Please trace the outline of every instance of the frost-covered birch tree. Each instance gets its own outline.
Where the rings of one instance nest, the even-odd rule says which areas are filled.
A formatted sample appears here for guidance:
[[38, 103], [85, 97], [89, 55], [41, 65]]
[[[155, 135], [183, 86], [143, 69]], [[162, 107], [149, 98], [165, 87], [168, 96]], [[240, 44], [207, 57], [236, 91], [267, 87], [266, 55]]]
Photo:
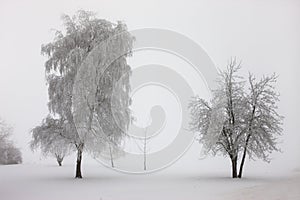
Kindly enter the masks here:
[[[247, 155], [251, 158], [257, 157], [269, 162], [269, 155], [273, 150], [278, 151], [276, 138], [281, 132], [282, 117], [277, 112], [277, 103], [279, 100], [279, 96], [275, 89], [274, 84], [277, 78], [275, 75], [262, 77], [258, 82], [253, 75], [249, 73], [249, 80], [247, 84], [244, 78], [237, 74], [242, 65], [235, 60], [231, 60], [226, 70], [220, 72], [218, 81], [219, 87], [213, 91], [213, 97], [211, 101], [207, 101], [196, 96], [192, 100], [189, 106], [192, 118], [190, 124], [192, 131], [198, 133], [199, 142], [203, 143], [208, 152], [215, 154], [220, 153], [230, 158], [232, 167], [232, 178], [241, 178], [246, 156]], [[212, 113], [219, 107], [217, 116]], [[238, 172], [238, 161], [241, 156], [240, 166]], [[249, 84], [249, 90], [245, 89]]]
[[[52, 114], [57, 116], [67, 124], [68, 130], [61, 135], [70, 143], [74, 145], [77, 152], [76, 171], [75, 178], [82, 178], [81, 167], [82, 154], [84, 150], [98, 154], [108, 141], [120, 142], [120, 129], [116, 130], [116, 122], [119, 118], [118, 126], [126, 126], [129, 122], [129, 111], [128, 107], [130, 102], [129, 97], [129, 82], [130, 68], [127, 64], [126, 58], [129, 54], [122, 54], [106, 69], [104, 69], [106, 58], [115, 56], [120, 50], [131, 51], [133, 38], [128, 32], [126, 25], [121, 22], [115, 24], [103, 19], [97, 19], [94, 13], [80, 10], [72, 17], [64, 14], [62, 18], [64, 25], [65, 31], [56, 31], [56, 38], [51, 42], [42, 46], [41, 53], [49, 58], [45, 64], [49, 98], [49, 109]], [[113, 89], [117, 89], [116, 98], [112, 98]], [[109, 45], [103, 46], [99, 45], [104, 41], [109, 41]], [[86, 58], [93, 52], [95, 57], [88, 59]], [[90, 69], [89, 66], [90, 66], [97, 63], [96, 67]], [[127, 33], [117, 37], [112, 37], [121, 33]], [[125, 74], [125, 78], [120, 81], [120, 77]], [[113, 109], [117, 113], [112, 113]], [[94, 69], [97, 71], [90, 71]]]
[[49, 116], [47, 118], [43, 120], [42, 124], [33, 128], [31, 132], [32, 134], [32, 139], [30, 143], [30, 146], [32, 150], [34, 150], [38, 148], [40, 148], [44, 156], [51, 156], [55, 157], [57, 162], [59, 166], [62, 166], [62, 163], [65, 156], [67, 156], [72, 148], [71, 144], [61, 135], [65, 135], [65, 132], [68, 131], [66, 125], [61, 119], [54, 119]]

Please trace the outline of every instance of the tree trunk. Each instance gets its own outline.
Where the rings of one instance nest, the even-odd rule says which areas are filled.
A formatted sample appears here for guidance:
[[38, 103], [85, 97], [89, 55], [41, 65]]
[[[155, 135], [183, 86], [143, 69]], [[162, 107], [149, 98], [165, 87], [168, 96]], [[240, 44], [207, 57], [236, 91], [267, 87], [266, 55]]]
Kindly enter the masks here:
[[111, 165], [113, 169], [114, 167], [113, 157], [112, 154], [111, 145], [109, 145], [109, 149], [110, 153]]
[[231, 157], [232, 169], [232, 178], [237, 178], [237, 156], [234, 157], [234, 156]]
[[62, 159], [57, 159], [57, 162], [59, 166], [62, 166]]
[[245, 147], [242, 158], [239, 171], [238, 178], [242, 178], [242, 173], [245, 160], [246, 154], [246, 147]]
[[82, 143], [80, 143], [80, 144], [76, 146], [77, 150], [77, 158], [76, 169], [76, 173], [75, 178], [82, 178], [81, 170], [81, 166], [82, 156], [83, 148], [84, 144]]
[[239, 171], [238, 178], [242, 178], [242, 176], [243, 168], [246, 156], [247, 150], [247, 148], [249, 141], [251, 135], [250, 134], [247, 136], [246, 143], [244, 149], [242, 158]]
[[62, 157], [58, 155], [60, 154], [55, 154], [56, 159], [59, 166], [62, 166], [62, 162], [64, 157], [62, 155]]
[[238, 178], [242, 178], [243, 168], [246, 156], [248, 144], [251, 136], [252, 129], [252, 125], [256, 109], [256, 107], [254, 104], [252, 112], [252, 116], [249, 124], [249, 134], [247, 136], [244, 149], [242, 158], [239, 171]]
[[147, 138], [145, 133], [144, 144], [144, 169], [146, 172], [147, 168], [147, 162], [146, 157], [147, 159], [146, 155], [147, 157]]

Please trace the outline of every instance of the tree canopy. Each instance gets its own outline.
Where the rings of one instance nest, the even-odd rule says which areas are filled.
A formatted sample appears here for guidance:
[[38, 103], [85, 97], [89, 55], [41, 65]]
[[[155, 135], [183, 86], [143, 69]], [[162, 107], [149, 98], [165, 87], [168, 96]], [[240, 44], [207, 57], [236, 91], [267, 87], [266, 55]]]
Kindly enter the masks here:
[[127, 128], [130, 121], [130, 113], [129, 108], [130, 102], [129, 93], [130, 89], [129, 80], [131, 69], [125, 58], [130, 55], [134, 38], [129, 33], [125, 24], [121, 22], [113, 23], [103, 19], [97, 19], [95, 13], [87, 11], [80, 10], [73, 16], [63, 15], [62, 18], [65, 30], [57, 30], [53, 41], [47, 44], [42, 45], [41, 53], [48, 58], [45, 64], [46, 79], [48, 84], [48, 91], [49, 101], [48, 105], [51, 115], [58, 117], [65, 125], [67, 131], [62, 132], [61, 136], [71, 144], [74, 144], [77, 151], [77, 164], [76, 177], [80, 178], [82, 177], [80, 168], [83, 149], [93, 153], [97, 153], [110, 144], [118, 145], [120, 143], [123, 133]]

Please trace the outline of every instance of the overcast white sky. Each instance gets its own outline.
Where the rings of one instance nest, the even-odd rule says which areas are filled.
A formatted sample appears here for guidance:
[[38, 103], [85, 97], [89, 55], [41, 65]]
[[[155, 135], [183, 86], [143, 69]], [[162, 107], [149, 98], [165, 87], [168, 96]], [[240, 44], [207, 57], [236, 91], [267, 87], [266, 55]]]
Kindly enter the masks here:
[[47, 114], [47, 89], [44, 77], [44, 59], [40, 54], [40, 48], [41, 44], [51, 41], [53, 37], [50, 28], [61, 28], [60, 17], [62, 13], [72, 14], [79, 9], [84, 9], [96, 11], [99, 17], [113, 21], [120, 20], [124, 21], [130, 30], [140, 28], [149, 27], [170, 29], [185, 35], [201, 45], [219, 68], [224, 68], [231, 55], [243, 60], [243, 73], [250, 71], [257, 75], [268, 74], [275, 72], [279, 75], [278, 90], [281, 94], [280, 113], [285, 116], [283, 142], [282, 147], [283, 153], [274, 155], [278, 164], [294, 166], [300, 165], [299, 104], [300, 100], [299, 90], [300, 46], [300, 1], [294, 0], [277, 1], [265, 0], [240, 1], [228, 0], [221, 1], [213, 0], [182, 1], [174, 0], [125, 1], [105, 0], [88, 0], [82, 1], [71, 0], [67, 1], [61, 0], [42, 1], [0, 0], [0, 116], [14, 127], [14, 140], [24, 153], [24, 162], [31, 162], [34, 158], [28, 148], [28, 143], [30, 139], [29, 130], [40, 122]]

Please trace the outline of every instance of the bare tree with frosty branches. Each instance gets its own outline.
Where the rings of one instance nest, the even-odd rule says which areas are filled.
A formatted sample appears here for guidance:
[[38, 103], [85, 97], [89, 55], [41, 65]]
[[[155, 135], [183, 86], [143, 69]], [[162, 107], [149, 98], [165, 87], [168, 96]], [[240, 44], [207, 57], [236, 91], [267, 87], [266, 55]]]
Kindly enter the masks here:
[[[277, 75], [263, 76], [259, 81], [251, 74], [249, 74], [248, 83], [238, 74], [241, 64], [234, 59], [230, 62], [225, 71], [220, 72], [218, 81], [219, 85], [218, 89], [213, 91], [213, 99], [209, 102], [196, 96], [192, 100], [189, 106], [192, 118], [190, 124], [192, 132], [198, 132], [199, 140], [209, 152], [215, 154], [220, 153], [230, 158], [232, 166], [232, 178], [242, 177], [243, 169], [247, 154], [251, 158], [257, 157], [269, 162], [269, 154], [273, 151], [278, 151], [277, 144], [277, 136], [281, 134], [282, 130], [281, 126], [283, 117], [277, 113], [277, 103], [279, 100], [279, 95], [275, 90], [275, 83], [277, 79]], [[212, 114], [218, 107], [218, 115]], [[238, 171], [238, 165], [239, 157], [241, 157], [240, 166]], [[246, 85], [249, 85], [249, 89], [245, 90]]]

